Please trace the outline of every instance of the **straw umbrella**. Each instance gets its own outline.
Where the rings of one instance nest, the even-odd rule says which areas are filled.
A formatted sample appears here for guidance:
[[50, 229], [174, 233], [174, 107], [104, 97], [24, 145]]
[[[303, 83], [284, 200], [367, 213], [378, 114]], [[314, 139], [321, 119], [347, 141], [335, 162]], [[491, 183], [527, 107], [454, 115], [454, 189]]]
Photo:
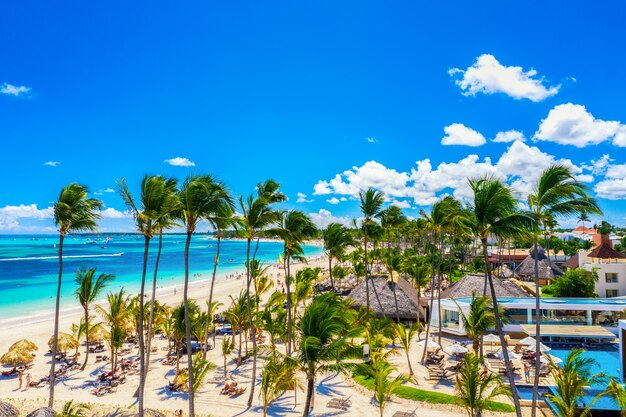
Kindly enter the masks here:
[[9, 403], [4, 402], [0, 402], [0, 417], [18, 417], [20, 413], [19, 414], [19, 410], [16, 407]]
[[[78, 341], [72, 334], [66, 333], [59, 333], [58, 338], [57, 346], [57, 350], [65, 353], [71, 349], [76, 349], [79, 345]], [[52, 347], [54, 341], [54, 337], [51, 337], [48, 343], [49, 347]]]
[[27, 363], [32, 362], [34, 358], [32, 354], [29, 352], [21, 350], [10, 350], [0, 358], [0, 362], [4, 365], [11, 365], [15, 367], [19, 364], [23, 364]]
[[490, 343], [491, 346], [493, 351], [493, 344], [495, 343], [499, 343], [500, 341], [500, 339], [498, 335], [494, 334], [488, 334], [484, 336], [483, 337], [483, 342], [486, 343]]
[[23, 339], [14, 343], [10, 346], [9, 350], [20, 350], [28, 352], [38, 351], [38, 348], [35, 343], [25, 339]]
[[25, 417], [56, 417], [57, 414], [55, 410], [51, 408], [47, 407], [44, 407], [37, 409], [26, 415], [28, 416]]

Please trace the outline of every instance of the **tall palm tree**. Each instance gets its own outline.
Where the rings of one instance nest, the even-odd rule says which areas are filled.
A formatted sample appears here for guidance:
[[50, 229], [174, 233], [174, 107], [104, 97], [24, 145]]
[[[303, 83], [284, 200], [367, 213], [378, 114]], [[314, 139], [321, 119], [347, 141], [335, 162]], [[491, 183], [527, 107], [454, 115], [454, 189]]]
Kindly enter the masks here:
[[80, 269], [77, 271], [75, 280], [77, 285], [75, 292], [75, 294], [84, 311], [85, 335], [85, 342], [87, 346], [87, 349], [85, 353], [85, 360], [80, 370], [84, 370], [88, 361], [90, 339], [89, 338], [90, 323], [89, 318], [89, 309], [92, 302], [98, 297], [100, 293], [115, 276], [110, 274], [100, 273], [96, 278], [96, 268], [91, 268], [86, 270]]
[[468, 314], [466, 314], [459, 308], [464, 328], [468, 336], [472, 339], [473, 343], [474, 354], [477, 356], [482, 356], [480, 353], [480, 344], [482, 337], [495, 327], [496, 319], [488, 297], [484, 296], [479, 296], [473, 294], [470, 304]]
[[[249, 325], [252, 333], [253, 351], [253, 364], [250, 394], [248, 398], [248, 406], [251, 406], [254, 396], [256, 380], [257, 361], [256, 342], [256, 334], [252, 312], [251, 287], [253, 280], [251, 260], [255, 261], [260, 237], [264, 230], [277, 224], [280, 219], [280, 214], [272, 209], [272, 205], [284, 201], [287, 197], [278, 190], [281, 185], [270, 179], [257, 185], [257, 195], [249, 195], [244, 202], [243, 196], [240, 196], [239, 203], [242, 214], [241, 218], [237, 225], [239, 235], [246, 240], [246, 293]], [[256, 247], [251, 259], [250, 253], [252, 241], [256, 239]]]
[[620, 417], [626, 417], [626, 388], [618, 383], [615, 379], [611, 378], [610, 382], [604, 392], [604, 396], [605, 395], [613, 399], [621, 411]]
[[347, 353], [356, 353], [350, 350], [348, 341], [355, 336], [355, 330], [350, 327], [348, 308], [334, 293], [326, 293], [313, 300], [305, 309], [297, 327], [298, 335], [296, 339], [299, 345], [297, 350], [299, 354], [298, 360], [300, 367], [306, 375], [306, 399], [304, 408], [303, 417], [307, 417], [310, 411], [314, 393], [316, 374], [324, 372], [349, 369], [352, 365], [348, 362], [336, 362], [343, 357], [347, 359]]
[[290, 355], [292, 346], [293, 332], [292, 316], [293, 316], [292, 308], [291, 283], [291, 261], [294, 259], [305, 261], [302, 244], [305, 240], [315, 238], [318, 232], [317, 228], [307, 215], [300, 211], [294, 210], [284, 214], [281, 227], [276, 229], [275, 233], [283, 240], [284, 244], [285, 282], [287, 293], [287, 325], [288, 331], [287, 354]]
[[54, 402], [55, 372], [55, 359], [57, 352], [59, 325], [60, 302], [63, 271], [63, 246], [65, 237], [68, 233], [84, 231], [91, 232], [95, 231], [97, 227], [96, 221], [100, 218], [99, 212], [103, 205], [101, 201], [87, 197], [88, 189], [84, 186], [76, 183], [72, 183], [61, 190], [58, 198], [54, 204], [54, 221], [59, 231], [59, 269], [55, 305], [55, 312], [51, 367], [50, 371], [49, 396], [48, 406], [52, 409]]
[[222, 239], [224, 230], [234, 225], [236, 220], [234, 216], [234, 207], [230, 204], [223, 204], [217, 208], [215, 212], [207, 219], [216, 232], [217, 244], [210, 289], [208, 303], [207, 303], [209, 311], [207, 313], [209, 316], [204, 337], [204, 343], [203, 358], [206, 358], [208, 351], [209, 326], [212, 321], [212, 313], [210, 310], [213, 304], [213, 294], [218, 265]]
[[[383, 417], [384, 409], [392, 394], [409, 378], [403, 374], [397, 374], [391, 379], [390, 375], [397, 370], [387, 359], [387, 355], [395, 353], [394, 349], [384, 353], [378, 351], [372, 352], [370, 363], [357, 365], [355, 372], [359, 375], [363, 376], [372, 380], [373, 386], [374, 396], [379, 408], [379, 416]], [[396, 324], [402, 325], [400, 322]]]
[[122, 347], [127, 334], [129, 315], [129, 299], [123, 288], [116, 293], [107, 293], [108, 309], [96, 304], [98, 311], [109, 327], [109, 343], [111, 350], [111, 358], [112, 372], [117, 368], [117, 352]]
[[[473, 216], [472, 223], [473, 234], [481, 241], [483, 258], [485, 265], [485, 281], [484, 294], [489, 286], [494, 312], [500, 312], [493, 282], [488, 253], [488, 237], [493, 236], [500, 239], [511, 238], [524, 235], [526, 230], [532, 225], [532, 217], [526, 213], [517, 212], [517, 202], [512, 193], [511, 189], [500, 181], [489, 176], [481, 178], [468, 180], [474, 196], [471, 208]], [[517, 417], [521, 417], [521, 411], [518, 396], [515, 387], [515, 382], [509, 359], [507, 344], [502, 327], [502, 320], [499, 314], [495, 314], [496, 323], [496, 331], [499, 335], [505, 364], [512, 394], [513, 402], [515, 406]]]
[[570, 352], [562, 365], [557, 365], [549, 358], [549, 368], [555, 381], [555, 388], [556, 394], [547, 394], [546, 397], [556, 408], [558, 417], [586, 417], [591, 415], [591, 408], [596, 401], [606, 393], [601, 392], [581, 410], [580, 401], [585, 392], [586, 387], [599, 384], [606, 383], [606, 377], [599, 374], [592, 374], [593, 366], [600, 366], [594, 359], [582, 356], [584, 350], [580, 349], [575, 349]]
[[472, 353], [467, 353], [456, 377], [455, 391], [456, 391], [458, 400], [467, 413], [468, 417], [480, 417], [487, 406], [489, 401], [500, 395], [505, 395], [510, 396], [511, 392], [503, 383], [501, 377], [492, 373], [483, 373], [482, 368], [482, 358]]
[[376, 218], [380, 217], [382, 205], [384, 200], [384, 193], [383, 193], [372, 188], [370, 188], [364, 192], [362, 190], [359, 194], [361, 212], [364, 216], [363, 225], [364, 237], [363, 235], [364, 253], [365, 276], [366, 288], [366, 308], [369, 315], [370, 309], [370, 300], [369, 277], [367, 252], [368, 238], [368, 228]]
[[185, 310], [185, 337], [187, 345], [188, 379], [189, 409], [189, 417], [195, 417], [195, 405], [193, 381], [193, 357], [191, 343], [191, 326], [188, 293], [189, 281], [189, 249], [192, 237], [200, 221], [212, 217], [221, 206], [233, 204], [225, 185], [208, 175], [194, 175], [186, 178], [182, 186], [176, 194], [179, 206], [178, 216], [183, 223], [186, 230], [186, 238], [184, 252], [184, 266], [185, 272], [184, 279], [183, 302]]
[[420, 304], [422, 289], [426, 287], [430, 281], [431, 268], [426, 258], [415, 255], [409, 255], [404, 257], [402, 271], [412, 279], [412, 282], [416, 289], [417, 293], [417, 300], [418, 310], [416, 320], [419, 322], [422, 318], [426, 319]]
[[297, 375], [297, 363], [293, 358], [289, 357], [280, 358], [276, 357], [271, 357], [265, 364], [261, 377], [261, 381], [260, 396], [263, 402], [263, 416], [266, 417], [268, 409], [271, 403], [279, 398], [288, 390], [295, 390], [300, 384]]
[[587, 212], [581, 212], [578, 217], [577, 219], [577, 223], [582, 223], [583, 230], [583, 234], [586, 234], [586, 229], [585, 224], [590, 221], [590, 218]]
[[140, 355], [140, 379], [137, 393], [138, 399], [138, 409], [140, 417], [144, 416], [144, 395], [146, 372], [146, 353], [144, 323], [145, 316], [144, 312], [145, 304], [143, 300], [145, 292], [145, 285], [150, 241], [157, 231], [157, 221], [169, 218], [177, 206], [177, 200], [173, 193], [176, 186], [176, 180], [166, 178], [162, 176], [152, 176], [146, 175], [142, 178], [139, 204], [136, 204], [128, 187], [125, 179], [120, 180], [117, 185], [119, 194], [132, 214], [138, 230], [144, 237], [143, 263], [140, 288], [138, 331], [138, 336]]
[[[543, 171], [533, 191], [528, 197], [528, 205], [534, 216], [534, 250], [538, 252], [538, 236], [541, 231], [547, 236], [548, 223], [555, 217], [565, 217], [586, 214], [598, 214], [602, 213], [595, 199], [589, 197], [587, 187], [581, 182], [576, 179], [570, 168], [560, 164], [555, 164]], [[538, 257], [537, 254], [534, 258], [535, 288], [535, 304], [536, 346], [538, 350], [541, 340], [541, 319]], [[532, 417], [536, 415], [535, 407], [537, 398], [539, 379], [539, 371], [541, 364], [538, 354], [535, 363], [535, 375], [533, 383], [533, 392]]]
[[325, 253], [328, 257], [331, 285], [334, 292], [335, 286], [333, 278], [332, 263], [333, 259], [339, 260], [343, 259], [349, 247], [354, 247], [357, 243], [349, 229], [340, 223], [330, 223], [325, 230], [322, 231], [322, 235]]
[[410, 348], [412, 341], [416, 334], [418, 334], [421, 328], [421, 322], [417, 321], [409, 326], [407, 326], [403, 323], [398, 322], [393, 324], [393, 329], [395, 337], [400, 343], [405, 351], [410, 376], [413, 377], [414, 373], [411, 363], [410, 356]]

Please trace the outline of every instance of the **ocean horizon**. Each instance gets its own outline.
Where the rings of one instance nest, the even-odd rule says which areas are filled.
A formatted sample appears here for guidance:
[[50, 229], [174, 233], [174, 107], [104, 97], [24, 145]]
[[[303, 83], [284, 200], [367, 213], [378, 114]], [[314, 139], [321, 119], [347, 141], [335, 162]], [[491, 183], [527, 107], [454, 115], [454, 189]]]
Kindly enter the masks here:
[[[14, 235], [0, 235], [0, 307], [0, 321], [17, 317], [36, 316], [53, 311], [58, 275], [58, 235], [50, 234]], [[107, 291], [116, 291], [123, 287], [129, 293], [138, 293], [140, 289], [144, 244], [144, 237], [139, 234], [110, 233], [70, 235], [64, 240], [64, 270], [61, 297], [61, 309], [81, 307], [74, 295], [76, 271], [82, 268], [97, 268], [97, 272], [116, 275], [99, 298], [104, 298]], [[160, 261], [157, 288], [163, 288], [182, 284], [184, 279], [184, 256], [185, 234], [164, 234], [162, 254]], [[190, 282], [211, 279], [217, 245], [216, 237], [206, 234], [194, 234], [190, 245], [189, 272]], [[227, 275], [245, 270], [246, 241], [237, 239], [222, 239], [217, 279], [223, 279]], [[268, 265], [276, 264], [283, 248], [282, 242], [261, 240], [256, 258]], [[155, 260], [158, 248], [158, 237], [151, 240], [146, 281], [147, 288], [151, 288]], [[317, 256], [322, 254], [322, 248], [310, 245], [304, 245], [305, 256]]]

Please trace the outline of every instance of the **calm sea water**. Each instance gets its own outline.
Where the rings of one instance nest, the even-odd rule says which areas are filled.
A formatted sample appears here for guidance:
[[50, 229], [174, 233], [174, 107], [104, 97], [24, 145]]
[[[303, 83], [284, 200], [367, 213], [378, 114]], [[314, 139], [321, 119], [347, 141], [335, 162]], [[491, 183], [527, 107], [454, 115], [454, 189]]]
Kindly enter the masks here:
[[[58, 273], [58, 236], [48, 235], [0, 235], [0, 319], [7, 319], [18, 316], [34, 315], [53, 310]], [[69, 236], [64, 243], [64, 278], [62, 290], [62, 308], [79, 306], [73, 294], [76, 287], [74, 280], [76, 271], [80, 268], [96, 267], [98, 271], [116, 275], [115, 281], [108, 286], [108, 290], [117, 290], [122, 286], [130, 292], [138, 292], [140, 283], [144, 242], [142, 236], [130, 234], [126, 235], [91, 235]], [[183, 269], [185, 235], [165, 235], [163, 239], [163, 248], [159, 269], [159, 288], [183, 283], [184, 267]], [[190, 248], [190, 280], [203, 280], [211, 277], [217, 244], [216, 240], [206, 235], [193, 236]], [[246, 245], [244, 241], [222, 240], [219, 269], [218, 276], [244, 270]], [[276, 263], [282, 250], [282, 244], [278, 242], [260, 242], [257, 258], [268, 263]], [[156, 238], [151, 243], [148, 276], [151, 282], [158, 242]], [[313, 246], [304, 246], [306, 256], [315, 256], [321, 254], [321, 249]]]

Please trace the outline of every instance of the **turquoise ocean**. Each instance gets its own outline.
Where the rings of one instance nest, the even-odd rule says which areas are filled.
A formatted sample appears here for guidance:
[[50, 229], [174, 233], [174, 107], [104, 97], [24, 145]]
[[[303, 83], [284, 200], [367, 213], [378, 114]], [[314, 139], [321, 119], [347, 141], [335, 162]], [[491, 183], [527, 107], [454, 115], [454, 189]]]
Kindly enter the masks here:
[[[41, 315], [53, 311], [58, 272], [58, 235], [0, 235], [0, 321], [17, 317]], [[142, 236], [134, 234], [99, 235], [68, 236], [64, 243], [64, 274], [62, 290], [62, 308], [79, 307], [73, 293], [76, 287], [74, 280], [77, 269], [96, 267], [97, 271], [116, 275], [115, 279], [106, 290], [113, 291], [123, 287], [130, 293], [139, 293], [143, 257], [144, 241]], [[180, 234], [164, 235], [162, 255], [159, 268], [158, 287], [166, 287], [182, 284], [184, 275], [184, 255], [185, 236]], [[190, 281], [210, 279], [217, 246], [216, 238], [206, 235], [194, 235], [190, 247]], [[225, 275], [245, 270], [246, 242], [238, 240], [222, 240], [217, 279], [223, 279]], [[257, 258], [268, 265], [277, 263], [279, 255], [282, 251], [282, 242], [263, 242], [259, 243]], [[151, 282], [158, 243], [158, 237], [151, 242], [147, 279]], [[304, 246], [305, 256], [317, 256], [322, 254], [322, 249], [315, 246]]]

